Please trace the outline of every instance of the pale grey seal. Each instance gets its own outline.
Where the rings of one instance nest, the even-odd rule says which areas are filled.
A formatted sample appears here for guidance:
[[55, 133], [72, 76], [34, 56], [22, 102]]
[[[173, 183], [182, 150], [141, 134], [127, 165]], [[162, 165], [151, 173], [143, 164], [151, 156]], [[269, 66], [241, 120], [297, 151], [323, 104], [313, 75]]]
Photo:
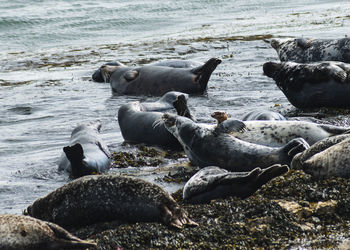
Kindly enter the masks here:
[[316, 62], [321, 61], [339, 61], [347, 63], [350, 63], [350, 38], [332, 39], [324, 39], [302, 38], [297, 38], [295, 39], [282, 40], [272, 39], [270, 43], [272, 47], [276, 50], [280, 60], [283, 61], [292, 61], [300, 63]]
[[187, 106], [187, 102], [188, 94], [172, 91], [162, 96], [157, 102], [141, 102], [137, 101], [128, 103], [121, 106], [118, 111], [118, 121], [122, 135], [125, 141], [133, 143], [144, 143], [150, 145], [154, 145], [174, 149], [182, 149], [181, 145], [175, 137], [166, 129], [162, 123], [157, 123], [161, 118], [164, 112], [167, 111], [176, 109], [177, 113], [190, 118], [193, 119]]
[[110, 153], [108, 148], [102, 140], [99, 133], [101, 126], [100, 121], [90, 122], [91, 123], [82, 124], [78, 126], [72, 131], [69, 145], [63, 148], [64, 153], [62, 153], [59, 164], [59, 170], [65, 170], [71, 173], [72, 177], [78, 177], [94, 173], [102, 173], [108, 171], [111, 162], [110, 159]]
[[309, 174], [317, 178], [339, 177], [350, 178], [350, 134], [345, 134], [327, 138], [320, 141], [312, 146], [308, 149], [301, 153], [296, 155], [293, 159], [291, 166], [294, 169], [300, 169]]
[[276, 63], [274, 62], [268, 62], [263, 65], [263, 70], [266, 75], [274, 79], [278, 87], [280, 88], [291, 104], [300, 109], [326, 107], [345, 108], [350, 107], [350, 64], [339, 62], [330, 62], [311, 63], [309, 64], [302, 64], [291, 62]]
[[25, 249], [27, 250], [34, 249], [32, 250], [43, 249], [77, 249], [96, 248], [96, 244], [91, 242], [82, 240], [74, 236], [64, 229], [53, 223], [51, 223], [27, 216], [6, 214], [4, 215], [0, 215], [0, 249], [13, 250]]
[[266, 168], [274, 164], [290, 164], [293, 156], [309, 147], [306, 141], [301, 138], [293, 139], [282, 147], [270, 147], [251, 143], [235, 138], [228, 133], [235, 130], [237, 133], [245, 128], [243, 122], [236, 120], [235, 125], [231, 121], [230, 131], [228, 132], [223, 129], [216, 129], [219, 127], [214, 127], [203, 124], [196, 123], [188, 118], [169, 114], [164, 114], [162, 118], [166, 127], [179, 141], [182, 145], [187, 156], [193, 163], [201, 167], [212, 166], [217, 166], [235, 172], [250, 171], [257, 167]]
[[249, 172], [230, 172], [224, 169], [214, 166], [206, 167], [200, 170], [187, 181], [183, 190], [183, 199], [191, 203], [207, 203], [214, 199], [232, 196], [238, 197], [243, 199], [248, 197], [257, 191], [262, 186], [272, 179], [285, 173], [290, 169], [285, 165], [276, 164], [264, 169], [256, 168]]
[[186, 213], [165, 190], [158, 186], [149, 182], [135, 178], [112, 175], [91, 175], [79, 178], [55, 190], [46, 196], [38, 199], [31, 205], [27, 209], [27, 213], [36, 218], [56, 223], [62, 226], [78, 226], [91, 224], [99, 222], [117, 220], [127, 222], [160, 222], [177, 228], [181, 228], [185, 225], [197, 225], [189, 218]]
[[160, 96], [170, 91], [178, 91], [190, 94], [203, 94], [207, 89], [207, 84], [212, 73], [221, 62], [221, 60], [216, 58], [211, 58], [204, 65], [194, 68], [177, 68], [158, 66], [147, 65], [142, 67], [113, 66], [105, 65], [101, 67], [101, 73], [105, 81], [110, 83], [113, 93], [128, 95], [147, 95]]
[[[349, 131], [350, 127], [344, 127], [324, 124], [320, 124], [306, 121], [273, 121], [268, 120], [254, 121], [240, 121], [232, 119], [227, 119], [227, 116], [225, 112], [216, 111], [210, 115], [217, 120], [218, 124], [215, 130], [221, 130], [239, 139], [252, 143], [274, 147], [279, 147], [284, 145], [293, 139], [302, 138], [310, 145], [311, 145], [325, 138], [344, 133]], [[240, 131], [236, 131], [236, 125], [239, 121], [245, 129]], [[231, 126], [233, 126], [233, 131], [230, 131]]]

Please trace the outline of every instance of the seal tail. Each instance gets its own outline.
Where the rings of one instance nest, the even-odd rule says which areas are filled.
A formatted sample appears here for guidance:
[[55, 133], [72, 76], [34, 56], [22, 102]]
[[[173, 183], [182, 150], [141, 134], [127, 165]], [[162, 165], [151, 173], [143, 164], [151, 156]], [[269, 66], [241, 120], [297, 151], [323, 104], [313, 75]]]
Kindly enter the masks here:
[[198, 81], [202, 91], [204, 91], [207, 89], [207, 85], [210, 77], [212, 73], [221, 62], [221, 60], [217, 58], [211, 58], [203, 65], [193, 69], [190, 71], [194, 74], [197, 75], [196, 80], [197, 81]]
[[63, 150], [71, 164], [71, 172], [73, 177], [79, 177], [83, 175], [83, 165], [84, 153], [82, 145], [79, 143], [76, 144], [72, 146], [67, 146], [63, 148]]

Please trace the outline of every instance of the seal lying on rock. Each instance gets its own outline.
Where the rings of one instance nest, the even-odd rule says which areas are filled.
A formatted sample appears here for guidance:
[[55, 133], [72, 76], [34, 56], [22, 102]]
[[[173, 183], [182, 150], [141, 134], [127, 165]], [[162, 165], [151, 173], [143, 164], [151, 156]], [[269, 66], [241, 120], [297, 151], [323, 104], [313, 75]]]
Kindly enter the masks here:
[[61, 156], [59, 164], [59, 170], [65, 170], [71, 173], [72, 177], [78, 177], [94, 173], [100, 173], [105, 172], [109, 169], [111, 161], [110, 160], [110, 153], [107, 147], [102, 140], [99, 133], [101, 127], [101, 123], [99, 121], [95, 121], [77, 126], [71, 133], [70, 145], [63, 148], [64, 153]]
[[243, 199], [248, 197], [257, 191], [262, 186], [272, 179], [285, 173], [290, 169], [285, 165], [276, 164], [264, 169], [256, 168], [249, 172], [228, 172], [227, 170], [213, 166], [204, 168], [200, 170], [188, 180], [183, 189], [183, 199], [191, 203], [207, 203], [218, 198], [224, 198], [230, 196], [235, 196]]
[[122, 135], [125, 141], [135, 143], [145, 143], [149, 145], [155, 145], [169, 148], [180, 149], [182, 148], [177, 139], [166, 129], [162, 123], [157, 124], [156, 122], [161, 119], [163, 113], [161, 112], [176, 108], [178, 115], [182, 115], [193, 119], [188, 109], [186, 100], [189, 95], [179, 92], [171, 91], [162, 96], [157, 102], [145, 102], [141, 103], [137, 101], [128, 103], [121, 106], [118, 112], [118, 121]]
[[[290, 164], [293, 156], [309, 147], [307, 143], [304, 139], [300, 138], [292, 140], [282, 147], [271, 147], [250, 143], [236, 138], [230, 135], [227, 131], [194, 122], [188, 118], [169, 114], [164, 114], [162, 118], [166, 127], [179, 141], [182, 145], [189, 159], [195, 164], [201, 167], [212, 166], [217, 166], [235, 172], [250, 171], [257, 167], [262, 168], [266, 168], [274, 164]], [[236, 124], [231, 124], [230, 131], [234, 131], [238, 132], [244, 129], [244, 123], [237, 120]]]
[[113, 93], [128, 95], [150, 95], [159, 96], [171, 91], [178, 91], [190, 94], [203, 94], [207, 88], [207, 84], [212, 73], [221, 62], [221, 60], [216, 58], [212, 58], [201, 66], [192, 69], [184, 68], [177, 68], [157, 66], [148, 65], [136, 68], [123, 66], [113, 66], [105, 65], [101, 67], [101, 73], [105, 82], [110, 82]]
[[317, 178], [340, 177], [350, 178], [350, 135], [344, 134], [327, 138], [315, 144], [311, 147], [305, 151], [295, 156], [290, 166], [294, 169], [300, 169], [309, 174]]
[[282, 115], [279, 113], [273, 111], [261, 110], [256, 110], [249, 112], [243, 116], [242, 120], [244, 121], [263, 120], [286, 120], [286, 118]]
[[296, 39], [290, 39], [283, 41], [272, 39], [270, 43], [272, 47], [276, 50], [279, 57], [281, 61], [292, 61], [300, 63], [316, 62], [321, 61], [339, 61], [347, 63], [350, 63], [350, 38], [332, 39], [316, 39], [298, 38]]
[[350, 98], [348, 98], [350, 94], [350, 64], [339, 62], [333, 62], [325, 62], [309, 64], [302, 64], [291, 62], [276, 63], [274, 62], [268, 62], [263, 65], [264, 74], [274, 79], [278, 87], [280, 88], [291, 104], [298, 108], [302, 109], [309, 108], [328, 107], [343, 108], [350, 107]]
[[28, 216], [6, 214], [8, 215], [0, 215], [0, 248], [8, 250], [29, 249], [78, 249], [95, 248], [96, 244], [91, 242], [82, 240], [72, 235], [64, 229], [55, 224], [39, 220]]
[[[274, 147], [278, 147], [284, 145], [293, 139], [299, 138], [303, 138], [307, 143], [311, 145], [325, 138], [343, 133], [348, 132], [350, 128], [331, 125], [312, 123], [314, 122], [300, 121], [244, 121], [244, 122], [232, 119], [227, 119], [227, 116], [225, 112], [217, 111], [210, 115], [217, 120], [218, 124], [215, 130], [221, 130], [237, 138], [249, 142]], [[240, 122], [244, 130], [236, 131], [235, 126]], [[233, 131], [231, 131], [231, 126], [233, 127]]]
[[[165, 61], [161, 61], [149, 64], [148, 65], [158, 66], [162, 66], [176, 68], [192, 68], [201, 66], [203, 63], [191, 60], [163, 60]], [[96, 82], [104, 82], [104, 80], [101, 73], [101, 69], [100, 68], [94, 72], [92, 76], [92, 80]], [[101, 66], [109, 65], [114, 66], [123, 66], [125, 65], [121, 63], [116, 61], [114, 62], [109, 62]]]
[[188, 218], [186, 213], [165, 190], [158, 186], [140, 179], [113, 175], [91, 175], [82, 177], [64, 185], [42, 198], [37, 199], [34, 203], [27, 208], [27, 213], [32, 216], [40, 219], [53, 222], [63, 226], [78, 226], [87, 225], [99, 222], [117, 220], [127, 222], [160, 222], [177, 228], [181, 228], [185, 225], [198, 225]]

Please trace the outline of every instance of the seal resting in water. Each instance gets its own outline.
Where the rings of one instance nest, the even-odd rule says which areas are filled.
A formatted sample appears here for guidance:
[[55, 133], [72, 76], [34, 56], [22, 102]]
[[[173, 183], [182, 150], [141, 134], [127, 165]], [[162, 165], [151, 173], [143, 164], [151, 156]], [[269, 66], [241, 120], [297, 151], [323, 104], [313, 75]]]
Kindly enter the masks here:
[[261, 110], [255, 110], [250, 112], [249, 112], [242, 117], [242, 121], [262, 120], [286, 120], [286, 118], [282, 115], [279, 113], [273, 111]]
[[[234, 172], [250, 171], [257, 167], [262, 168], [266, 168], [275, 164], [285, 164], [289, 165], [294, 155], [310, 147], [302, 138], [292, 140], [282, 147], [270, 147], [251, 143], [235, 138], [225, 131], [214, 127], [210, 127], [205, 124], [196, 123], [185, 117], [168, 114], [164, 114], [162, 118], [166, 127], [179, 141], [182, 145], [187, 156], [194, 164], [201, 167], [212, 166], [217, 166], [228, 170]], [[234, 130], [238, 132], [244, 129], [244, 123], [237, 120], [236, 124], [231, 124], [230, 131]]]
[[157, 102], [146, 102], [140, 103], [139, 101], [131, 102], [121, 106], [118, 112], [118, 121], [122, 135], [125, 141], [135, 143], [145, 143], [149, 145], [155, 145], [175, 149], [182, 149], [181, 145], [175, 137], [166, 129], [162, 123], [157, 124], [157, 121], [161, 119], [164, 111], [168, 111], [172, 109], [176, 109], [178, 115], [182, 115], [193, 119], [188, 109], [186, 100], [189, 95], [179, 92], [171, 91], [162, 96]]
[[[162, 66], [176, 68], [192, 68], [201, 66], [203, 63], [191, 60], [163, 60], [165, 61], [161, 61], [150, 64], [148, 65], [158, 66]], [[104, 80], [101, 73], [101, 69], [100, 68], [94, 72], [92, 76], [92, 80], [96, 82], [104, 82]], [[125, 66], [121, 63], [116, 61], [114, 62], [109, 62], [101, 66], [107, 65], [116, 66]]]
[[346, 108], [350, 107], [350, 64], [339, 62], [333, 62], [326, 62], [307, 64], [302, 64], [291, 62], [281, 62], [283, 63], [268, 62], [263, 65], [264, 74], [274, 79], [278, 87], [280, 88], [291, 104], [300, 109], [325, 107], [342, 108]]
[[62, 226], [82, 226], [100, 222], [116, 220], [127, 222], [160, 222], [177, 228], [181, 228], [185, 225], [198, 225], [188, 218], [186, 213], [165, 190], [156, 185], [140, 179], [113, 175], [91, 175], [82, 177], [64, 185], [42, 198], [37, 199], [34, 203], [27, 208], [27, 213], [31, 216], [44, 220], [53, 222]]
[[262, 186], [272, 179], [285, 173], [290, 169], [285, 165], [276, 164], [264, 169], [256, 168], [249, 172], [230, 172], [221, 168], [212, 166], [203, 168], [190, 178], [185, 185], [183, 191], [183, 199], [191, 203], [207, 203], [214, 199], [232, 196], [238, 197], [243, 199], [248, 197], [257, 191]]
[[341, 177], [348, 178], [350, 177], [350, 134], [345, 134], [327, 138], [315, 144], [308, 149], [303, 152], [296, 155], [291, 164], [292, 169], [299, 169], [317, 178]]
[[295, 39], [289, 39], [284, 41], [273, 39], [270, 41], [272, 47], [276, 50], [280, 60], [283, 61], [292, 61], [300, 63], [316, 62], [321, 61], [339, 61], [347, 63], [350, 63], [350, 38], [332, 39], [319, 39], [297, 38]]
[[[349, 131], [349, 127], [343, 127], [331, 125], [321, 124], [305, 121], [273, 121], [268, 120], [264, 121], [244, 121], [244, 122], [232, 119], [227, 119], [227, 116], [225, 112], [217, 111], [210, 115], [217, 120], [218, 124], [215, 130], [221, 130], [239, 139], [252, 143], [274, 147], [282, 146], [294, 139], [298, 138], [302, 138], [310, 145], [311, 145], [325, 138], [332, 136], [341, 134]], [[236, 131], [235, 125], [240, 122], [245, 129], [240, 131]], [[233, 131], [231, 131], [231, 126], [233, 127]]]
[[77, 249], [96, 248], [96, 244], [91, 242], [82, 240], [72, 235], [64, 229], [57, 225], [27, 216], [6, 214], [4, 215], [0, 215], [0, 248], [8, 250], [29, 249], [71, 249]]
[[101, 125], [100, 121], [96, 121], [85, 124], [82, 124], [78, 126], [72, 131], [70, 141], [70, 145], [63, 148], [64, 153], [62, 153], [59, 164], [59, 170], [63, 170], [67, 171], [71, 173], [72, 177], [78, 177], [95, 173], [102, 173], [108, 171], [111, 162], [110, 159], [110, 153], [107, 146], [104, 143], [100, 137], [99, 130], [100, 132]]
[[101, 67], [101, 73], [105, 81], [106, 82], [110, 82], [113, 93], [128, 95], [147, 95], [160, 96], [170, 91], [178, 91], [190, 94], [203, 94], [207, 88], [207, 84], [212, 73], [221, 62], [221, 60], [216, 58], [212, 58], [201, 66], [192, 69], [184, 68], [175, 68], [150, 65], [136, 68], [121, 66], [112, 66], [106, 65]]

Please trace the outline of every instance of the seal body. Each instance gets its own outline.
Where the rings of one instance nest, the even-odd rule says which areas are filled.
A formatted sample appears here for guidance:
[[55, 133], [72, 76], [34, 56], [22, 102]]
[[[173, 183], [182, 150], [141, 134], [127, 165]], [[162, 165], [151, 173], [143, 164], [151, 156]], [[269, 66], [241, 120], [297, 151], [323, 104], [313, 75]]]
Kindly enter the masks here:
[[64, 185], [42, 198], [37, 199], [34, 203], [27, 208], [27, 213], [32, 216], [40, 219], [53, 222], [63, 226], [81, 226], [100, 222], [116, 220], [130, 222], [163, 222], [164, 224], [180, 228], [186, 224], [197, 225], [189, 219], [186, 214], [169, 194], [159, 186], [140, 179], [111, 175], [91, 175], [82, 177]]
[[310, 108], [328, 107], [339, 108], [345, 108], [350, 107], [350, 100], [348, 97], [350, 93], [350, 64], [339, 62], [326, 62], [307, 64], [302, 64], [291, 62], [276, 63], [272, 62], [266, 62], [263, 67], [264, 73], [269, 77], [273, 78], [278, 86], [293, 106], [301, 109]]
[[272, 179], [285, 173], [289, 170], [288, 166], [277, 164], [264, 169], [256, 168], [249, 172], [230, 172], [221, 168], [212, 166], [203, 168], [190, 178], [185, 185], [183, 191], [183, 199], [191, 203], [207, 203], [214, 199], [220, 198], [224, 198], [229, 196], [233, 196], [241, 198], [247, 198], [258, 190], [262, 186]]
[[72, 131], [69, 145], [63, 148], [64, 153], [62, 153], [59, 164], [59, 170], [63, 170], [67, 171], [71, 173], [73, 177], [78, 177], [94, 173], [101, 173], [105, 172], [109, 169], [110, 165], [110, 153], [107, 147], [100, 137], [99, 132], [102, 124], [98, 121], [85, 124], [79, 125]]
[[273, 111], [261, 110], [254, 110], [244, 115], [242, 118], [243, 121], [262, 120], [286, 120], [286, 118], [282, 115], [279, 113]]
[[350, 134], [345, 134], [324, 139], [315, 144], [308, 149], [301, 153], [296, 155], [292, 162], [291, 167], [294, 169], [300, 169], [309, 174], [317, 178], [322, 178], [339, 177], [350, 178]]
[[[223, 130], [218, 130], [203, 124], [198, 124], [187, 118], [168, 114], [164, 114], [162, 118], [166, 127], [179, 141], [182, 145], [186, 154], [193, 163], [201, 167], [212, 166], [217, 166], [228, 170], [234, 172], [250, 171], [257, 167], [266, 168], [274, 164], [289, 164], [296, 153], [301, 152], [308, 147], [307, 142], [300, 138], [292, 140], [282, 147], [271, 147], [250, 143], [236, 138]], [[244, 123], [237, 121], [236, 128], [237, 132], [244, 129]]]
[[350, 63], [350, 38], [332, 39], [318, 39], [299, 38], [295, 39], [289, 39], [285, 41], [282, 41], [274, 39], [271, 40], [271, 46], [276, 50], [279, 57], [281, 61], [292, 61], [300, 63], [316, 62], [321, 61], [339, 61], [347, 63]]
[[164, 111], [174, 110], [173, 102], [181, 95], [188, 99], [188, 95], [180, 92], [171, 91], [162, 96], [157, 102], [147, 102], [141, 103], [137, 101], [128, 103], [120, 107], [118, 113], [118, 121], [122, 135], [125, 141], [136, 143], [145, 143], [151, 145], [155, 145], [169, 148], [180, 149], [182, 148], [177, 139], [165, 128], [163, 123], [156, 124], [156, 122], [161, 119]]
[[207, 84], [212, 73], [220, 62], [222, 61], [216, 58], [212, 58], [203, 65], [192, 69], [184, 68], [174, 68], [168, 67], [147, 65], [142, 67], [134, 68], [122, 66], [105, 66], [101, 67], [102, 76], [106, 82], [110, 82], [113, 93], [125, 95], [147, 95], [160, 96], [170, 91], [178, 91], [190, 94], [203, 94], [207, 88]]
[[78, 249], [95, 248], [97, 244], [86, 241], [84, 241], [72, 235], [66, 230], [55, 224], [39, 220], [28, 216], [6, 214], [8, 215], [0, 215], [0, 248], [8, 250], [29, 249], [35, 250], [38, 249]]

